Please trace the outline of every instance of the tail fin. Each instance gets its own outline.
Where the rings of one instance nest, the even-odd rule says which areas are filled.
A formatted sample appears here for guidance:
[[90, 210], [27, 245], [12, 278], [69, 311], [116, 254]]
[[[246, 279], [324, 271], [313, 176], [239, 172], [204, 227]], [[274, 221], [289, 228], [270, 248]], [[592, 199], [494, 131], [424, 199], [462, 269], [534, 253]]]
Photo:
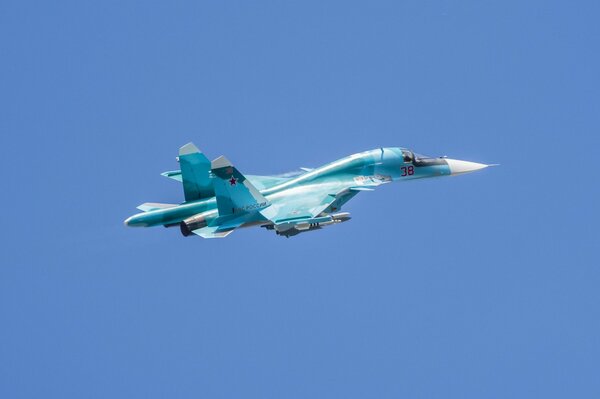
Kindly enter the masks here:
[[187, 202], [209, 197], [213, 196], [214, 193], [210, 179], [211, 162], [208, 159], [193, 143], [188, 143], [180, 148], [179, 153], [179, 160], [184, 191], [185, 201]]
[[262, 209], [270, 204], [260, 193], [231, 163], [226, 157], [222, 156], [212, 162], [213, 185], [216, 197], [218, 211], [220, 216], [240, 214]]

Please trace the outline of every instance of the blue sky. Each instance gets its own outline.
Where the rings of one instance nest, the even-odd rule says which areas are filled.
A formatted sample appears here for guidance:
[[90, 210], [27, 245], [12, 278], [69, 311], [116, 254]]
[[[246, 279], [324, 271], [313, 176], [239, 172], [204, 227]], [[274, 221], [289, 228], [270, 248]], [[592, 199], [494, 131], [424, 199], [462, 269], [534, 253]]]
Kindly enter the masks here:
[[[337, 397], [422, 398], [599, 397], [600, 319], [597, 151], [600, 124], [598, 3], [545, 1], [197, 2], [40, 2], [8, 0], [0, 4], [0, 140], [4, 173], [2, 253], [0, 271], [0, 398], [160, 398], [276, 398]], [[175, 202], [183, 200], [182, 187], [158, 174], [176, 168], [177, 148], [192, 140], [212, 158], [225, 154], [245, 174], [269, 174], [316, 166], [355, 152], [385, 146], [405, 146], [426, 154], [503, 165], [471, 175], [391, 185], [357, 196], [344, 208], [354, 216], [351, 222], [287, 240], [260, 229], [239, 230], [223, 241], [182, 237], [176, 229], [126, 229], [121, 222], [143, 201]]]

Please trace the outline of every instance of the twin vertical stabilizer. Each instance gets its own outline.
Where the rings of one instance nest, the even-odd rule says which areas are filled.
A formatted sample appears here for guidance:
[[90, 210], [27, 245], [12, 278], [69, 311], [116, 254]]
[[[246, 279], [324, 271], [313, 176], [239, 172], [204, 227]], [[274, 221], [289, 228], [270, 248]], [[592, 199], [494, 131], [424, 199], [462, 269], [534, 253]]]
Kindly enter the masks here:
[[211, 197], [215, 195], [210, 177], [211, 162], [193, 143], [189, 143], [180, 148], [178, 160], [180, 164], [185, 201], [188, 202]]
[[178, 158], [181, 169], [181, 178], [184, 190], [185, 201], [189, 202], [212, 197], [216, 197], [220, 217], [221, 216], [242, 214], [248, 212], [261, 209], [267, 206], [268, 202], [252, 184], [223, 155], [211, 162], [193, 143], [189, 143], [180, 148]]
[[[252, 183], [233, 166], [229, 160], [222, 156], [211, 162], [193, 144], [189, 143], [180, 148], [178, 159], [181, 167], [181, 180], [183, 184], [186, 202], [215, 197], [217, 205], [218, 216], [207, 223], [203, 217], [199, 219], [205, 224], [194, 227], [193, 218], [189, 218], [181, 222], [182, 231], [184, 235], [196, 234], [205, 238], [223, 238], [239, 227], [250, 221], [254, 221], [256, 212], [260, 211], [270, 204]], [[143, 204], [148, 207], [153, 204]]]
[[217, 203], [218, 211], [220, 216], [241, 214], [262, 209], [270, 204], [264, 197], [231, 163], [226, 157], [222, 156], [212, 162], [211, 166], [213, 178], [213, 185]]

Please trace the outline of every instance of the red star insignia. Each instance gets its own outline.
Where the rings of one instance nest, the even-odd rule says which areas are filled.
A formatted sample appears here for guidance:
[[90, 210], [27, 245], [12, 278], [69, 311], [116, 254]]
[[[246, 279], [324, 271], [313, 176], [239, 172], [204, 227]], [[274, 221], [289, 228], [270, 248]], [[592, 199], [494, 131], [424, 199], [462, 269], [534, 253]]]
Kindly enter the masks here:
[[230, 179], [229, 180], [231, 186], [233, 186], [237, 184], [237, 179], [232, 175]]

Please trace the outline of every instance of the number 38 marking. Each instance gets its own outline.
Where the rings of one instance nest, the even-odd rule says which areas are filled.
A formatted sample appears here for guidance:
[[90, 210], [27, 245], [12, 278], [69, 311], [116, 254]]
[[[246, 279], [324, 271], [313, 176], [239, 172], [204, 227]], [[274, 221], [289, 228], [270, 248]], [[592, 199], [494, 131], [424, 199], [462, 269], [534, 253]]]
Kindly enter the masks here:
[[414, 168], [413, 166], [403, 167], [405, 166], [401, 167], [402, 174], [401, 175], [402, 177], [415, 174], [414, 173]]

